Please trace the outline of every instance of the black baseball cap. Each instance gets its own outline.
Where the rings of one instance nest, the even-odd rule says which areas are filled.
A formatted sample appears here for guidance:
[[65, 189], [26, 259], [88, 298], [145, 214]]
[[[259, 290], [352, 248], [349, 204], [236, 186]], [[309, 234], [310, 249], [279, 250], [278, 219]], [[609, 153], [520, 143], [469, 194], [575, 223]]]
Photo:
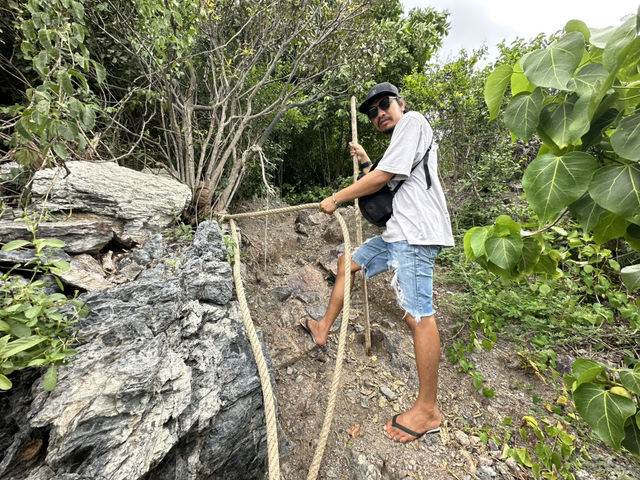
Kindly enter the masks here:
[[382, 82], [372, 87], [363, 103], [359, 106], [358, 110], [362, 113], [366, 113], [372, 103], [377, 99], [384, 96], [399, 96], [399, 92], [396, 86], [388, 82]]

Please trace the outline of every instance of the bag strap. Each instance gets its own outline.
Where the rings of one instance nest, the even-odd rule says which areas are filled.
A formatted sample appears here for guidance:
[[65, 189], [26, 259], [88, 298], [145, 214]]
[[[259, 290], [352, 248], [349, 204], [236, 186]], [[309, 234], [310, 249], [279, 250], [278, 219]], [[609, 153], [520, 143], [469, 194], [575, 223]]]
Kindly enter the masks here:
[[[427, 186], [428, 191], [432, 185], [431, 178], [428, 166], [428, 160], [431, 148], [433, 144], [433, 138], [427, 150], [420, 161], [415, 164], [412, 168], [410, 174], [411, 174], [416, 167], [422, 163], [424, 164], [425, 175]], [[402, 179], [404, 180], [399, 181], [397, 185], [391, 191], [394, 195], [407, 179]], [[384, 153], [375, 161], [370, 171], [373, 171], [377, 166], [384, 156]]]

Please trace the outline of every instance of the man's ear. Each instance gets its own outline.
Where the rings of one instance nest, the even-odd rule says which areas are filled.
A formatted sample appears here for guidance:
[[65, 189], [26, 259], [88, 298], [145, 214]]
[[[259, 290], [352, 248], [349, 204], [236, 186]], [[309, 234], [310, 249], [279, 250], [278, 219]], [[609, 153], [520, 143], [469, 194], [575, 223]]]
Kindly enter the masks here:
[[403, 113], [405, 113], [406, 103], [403, 98], [399, 97], [400, 98], [397, 98], [400, 108]]

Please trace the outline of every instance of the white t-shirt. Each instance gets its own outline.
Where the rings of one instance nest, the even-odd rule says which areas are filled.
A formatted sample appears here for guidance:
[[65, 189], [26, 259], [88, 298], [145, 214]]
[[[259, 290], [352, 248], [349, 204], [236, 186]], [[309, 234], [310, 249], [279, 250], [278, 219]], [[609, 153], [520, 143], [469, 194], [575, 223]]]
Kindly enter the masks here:
[[446, 200], [438, 177], [437, 158], [437, 145], [434, 140], [429, 154], [428, 163], [431, 181], [431, 186], [428, 190], [424, 168], [422, 164], [411, 170], [414, 165], [421, 161], [433, 138], [433, 131], [424, 116], [417, 112], [410, 111], [405, 114], [396, 125], [389, 145], [383, 157], [376, 168], [382, 171], [395, 174], [387, 184], [392, 190], [400, 180], [407, 179], [395, 194], [393, 202], [393, 212], [381, 237], [387, 242], [392, 242], [405, 240], [411, 245], [437, 245], [445, 247], [453, 246], [454, 242]]

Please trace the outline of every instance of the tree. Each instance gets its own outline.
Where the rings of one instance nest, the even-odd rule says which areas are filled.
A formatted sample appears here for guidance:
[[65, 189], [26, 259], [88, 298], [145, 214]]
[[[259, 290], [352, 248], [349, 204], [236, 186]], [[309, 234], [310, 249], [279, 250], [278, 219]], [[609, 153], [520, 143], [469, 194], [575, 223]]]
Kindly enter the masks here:
[[[313, 102], [330, 90], [337, 74], [361, 52], [355, 46], [365, 31], [363, 15], [373, 2], [345, 0], [327, 2], [282, 0], [277, 2], [258, 0], [240, 2], [229, 0], [203, 2], [191, 1], [137, 0], [133, 2], [112, 0], [106, 2], [114, 22], [102, 21], [102, 15], [92, 17], [94, 29], [128, 55], [127, 62], [135, 64], [139, 74], [137, 78], [129, 78], [128, 93], [121, 98], [139, 111], [140, 95], [145, 93], [146, 123], [127, 128], [135, 140], [135, 130], [141, 128], [139, 140], [161, 156], [160, 163], [174, 176], [189, 186], [195, 194], [198, 217], [228, 206], [244, 174], [248, 160], [258, 152], [286, 112]], [[125, 121], [127, 109], [120, 105], [118, 122]]]
[[[582, 21], [570, 21], [559, 38], [548, 47], [526, 54], [514, 64], [499, 65], [488, 78], [485, 87], [485, 99], [492, 118], [496, 118], [500, 111], [505, 91], [510, 90], [510, 99], [504, 111], [504, 121], [514, 137], [527, 141], [535, 132], [543, 142], [538, 154], [525, 171], [523, 185], [527, 200], [537, 217], [539, 228], [536, 232], [523, 232], [520, 224], [506, 216], [500, 216], [492, 226], [471, 228], [465, 235], [464, 246], [467, 258], [477, 260], [487, 269], [499, 275], [514, 279], [533, 274], [556, 276], [560, 274], [557, 268], [561, 256], [542, 236], [561, 218], [568, 214], [600, 244], [616, 239], [626, 241], [631, 248], [640, 251], [640, 125], [638, 82], [640, 78], [640, 12], [630, 16], [620, 27], [591, 31]], [[572, 375], [565, 380], [573, 391], [578, 411], [606, 443], [617, 449], [621, 446], [640, 456], [640, 367], [613, 369], [589, 360], [580, 359], [574, 364]], [[640, 268], [636, 265], [622, 270], [622, 276], [630, 290], [640, 288]]]

